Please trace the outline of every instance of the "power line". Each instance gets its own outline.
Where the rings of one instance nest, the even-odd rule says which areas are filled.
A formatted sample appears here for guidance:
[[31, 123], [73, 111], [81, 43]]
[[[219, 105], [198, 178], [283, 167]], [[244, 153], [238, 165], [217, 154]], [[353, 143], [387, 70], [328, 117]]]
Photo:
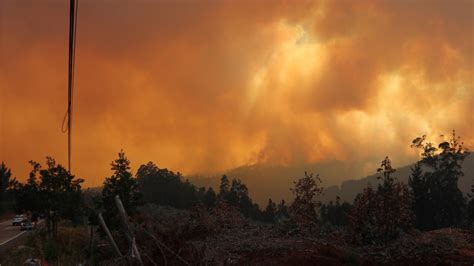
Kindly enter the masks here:
[[[68, 133], [68, 167], [70, 173], [71, 171], [71, 159], [72, 145], [71, 141], [72, 129], [72, 120], [74, 83], [75, 54], [76, 39], [77, 19], [78, 0], [70, 0], [70, 10], [69, 33], [69, 53], [68, 76], [68, 96], [67, 111], [63, 120], [62, 131]], [[64, 126], [67, 121], [67, 127], [65, 130]]]

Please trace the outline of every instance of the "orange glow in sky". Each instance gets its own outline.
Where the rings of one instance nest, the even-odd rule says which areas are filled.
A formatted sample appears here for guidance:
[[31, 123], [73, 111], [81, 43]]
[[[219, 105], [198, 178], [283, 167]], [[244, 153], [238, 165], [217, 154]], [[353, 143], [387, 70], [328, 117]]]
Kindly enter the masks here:
[[[248, 164], [290, 164], [336, 160], [363, 161], [369, 170], [387, 154], [399, 165], [411, 162], [417, 157], [408, 145], [414, 137], [424, 134], [435, 136], [456, 130], [470, 147], [474, 146], [473, 122], [474, 6], [472, 1], [283, 1], [131, 1], [112, 1], [80, 0], [78, 12], [73, 137], [73, 172], [86, 180], [86, 185], [97, 186], [110, 173], [109, 164], [123, 148], [136, 170], [140, 164], [153, 161], [159, 166], [190, 174], [216, 172]], [[29, 171], [28, 160], [44, 161], [44, 156], [51, 156], [66, 165], [67, 140], [61, 129], [67, 96], [68, 1], [5, 0], [0, 2], [0, 160], [5, 161], [19, 179], [24, 179]]]

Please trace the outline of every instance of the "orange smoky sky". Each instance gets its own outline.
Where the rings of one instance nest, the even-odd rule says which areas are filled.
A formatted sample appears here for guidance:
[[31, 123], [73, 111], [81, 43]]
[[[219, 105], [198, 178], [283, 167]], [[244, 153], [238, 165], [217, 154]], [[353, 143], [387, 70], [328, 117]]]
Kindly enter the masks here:
[[[438, 136], [456, 129], [468, 146], [474, 147], [473, 121], [474, 1], [451, 1], [335, 1], [219, 0], [113, 1], [79, 0], [77, 30], [76, 63], [73, 117], [73, 173], [86, 179], [86, 185], [99, 185], [110, 172], [109, 164], [123, 148], [136, 170], [140, 164], [153, 161], [159, 166], [181, 171], [187, 174], [216, 172], [247, 164], [294, 164], [336, 160], [364, 162], [369, 173], [387, 153], [398, 166], [416, 160], [416, 154], [409, 145], [414, 137], [424, 134]], [[67, 137], [60, 129], [67, 102], [68, 0], [2, 0], [0, 7], [0, 159], [6, 162], [20, 180], [24, 180], [30, 169], [28, 160], [44, 161], [44, 156], [51, 156], [66, 165]]]

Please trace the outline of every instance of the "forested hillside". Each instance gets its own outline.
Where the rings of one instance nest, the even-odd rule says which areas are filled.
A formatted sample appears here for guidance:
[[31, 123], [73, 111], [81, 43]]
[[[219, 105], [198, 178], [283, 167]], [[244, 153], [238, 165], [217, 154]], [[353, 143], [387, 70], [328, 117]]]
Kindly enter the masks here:
[[[376, 173], [368, 176], [362, 176], [362, 164], [348, 163], [336, 161], [332, 162], [313, 164], [304, 164], [297, 166], [275, 166], [264, 165], [244, 166], [230, 170], [224, 173], [229, 176], [235, 177], [243, 181], [249, 187], [249, 192], [254, 200], [260, 204], [265, 204], [269, 198], [276, 199], [290, 200], [293, 197], [288, 189], [302, 172], [306, 171], [310, 172], [319, 173], [324, 185], [324, 193], [322, 196], [322, 202], [328, 202], [335, 199], [337, 195], [344, 201], [352, 202], [357, 194], [369, 183], [375, 186], [379, 183]], [[474, 177], [474, 156], [471, 155], [466, 157], [462, 167], [463, 167], [464, 176], [459, 179], [459, 188], [465, 193], [469, 193]], [[199, 187], [206, 186], [218, 187], [222, 174], [211, 177], [193, 176], [188, 177], [192, 183]], [[407, 183], [413, 164], [397, 168], [396, 177], [401, 181]], [[335, 169], [341, 174], [335, 175]]]

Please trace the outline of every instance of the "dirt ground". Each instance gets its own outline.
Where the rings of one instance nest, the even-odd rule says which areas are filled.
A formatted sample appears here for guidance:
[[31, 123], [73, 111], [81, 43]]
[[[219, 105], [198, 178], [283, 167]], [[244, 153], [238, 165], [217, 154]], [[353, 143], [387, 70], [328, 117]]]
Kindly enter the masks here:
[[248, 224], [240, 228], [230, 228], [203, 240], [193, 241], [196, 246], [205, 247], [205, 255], [206, 261], [219, 265], [470, 265], [474, 265], [474, 236], [473, 232], [457, 229], [444, 229], [421, 233], [417, 232], [405, 235], [394, 241], [383, 245], [375, 245], [359, 246], [348, 243], [342, 237], [335, 235], [329, 235], [313, 237], [303, 237], [299, 235], [289, 236], [282, 233], [275, 228], [263, 225], [254, 225]]

